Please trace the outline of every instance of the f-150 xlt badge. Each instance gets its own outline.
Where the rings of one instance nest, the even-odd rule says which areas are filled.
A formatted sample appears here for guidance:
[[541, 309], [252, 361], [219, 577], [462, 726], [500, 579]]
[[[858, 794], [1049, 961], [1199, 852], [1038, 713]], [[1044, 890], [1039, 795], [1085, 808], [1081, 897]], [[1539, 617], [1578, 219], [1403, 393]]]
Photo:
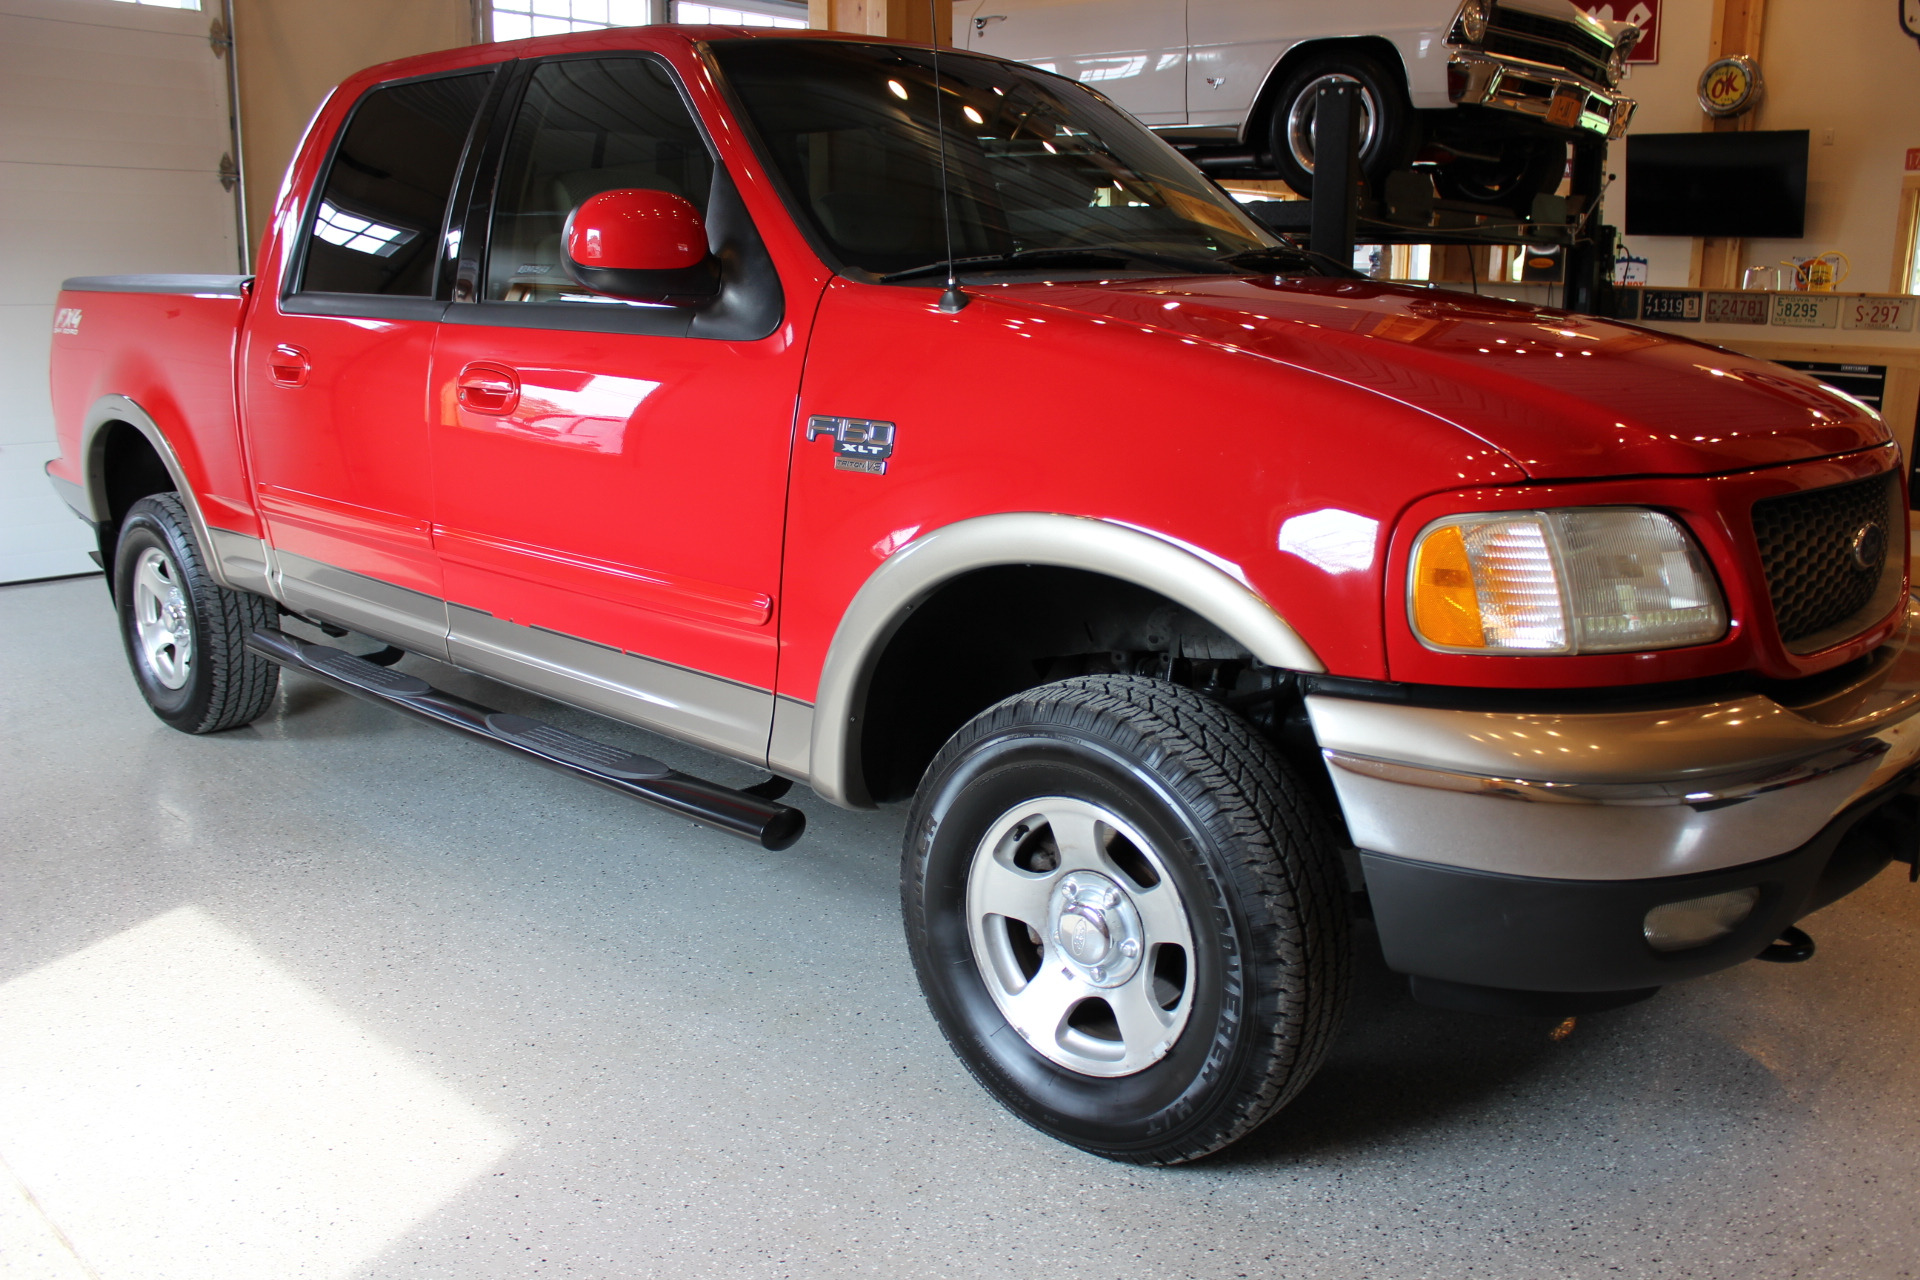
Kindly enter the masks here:
[[816, 415], [809, 418], [806, 429], [806, 438], [810, 442], [822, 435], [830, 435], [834, 441], [834, 469], [879, 475], [885, 474], [894, 443], [895, 424], [890, 422]]

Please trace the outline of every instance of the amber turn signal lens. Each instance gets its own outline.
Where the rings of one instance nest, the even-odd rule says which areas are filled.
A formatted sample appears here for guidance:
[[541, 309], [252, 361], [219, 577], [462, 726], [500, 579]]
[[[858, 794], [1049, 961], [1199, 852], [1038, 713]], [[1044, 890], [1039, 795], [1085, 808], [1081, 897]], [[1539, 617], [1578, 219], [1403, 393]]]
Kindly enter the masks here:
[[1416, 630], [1431, 643], [1452, 648], [1479, 648], [1486, 644], [1472, 568], [1461, 529], [1455, 525], [1436, 529], [1419, 544], [1413, 575], [1412, 610]]

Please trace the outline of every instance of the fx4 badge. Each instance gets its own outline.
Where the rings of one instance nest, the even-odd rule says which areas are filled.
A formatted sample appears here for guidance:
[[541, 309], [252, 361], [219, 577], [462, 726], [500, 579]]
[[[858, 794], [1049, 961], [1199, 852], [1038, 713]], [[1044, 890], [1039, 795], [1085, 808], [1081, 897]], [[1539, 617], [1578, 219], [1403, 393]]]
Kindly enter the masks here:
[[880, 421], [816, 415], [809, 418], [806, 429], [806, 440], [811, 442], [822, 435], [830, 435], [834, 441], [834, 469], [877, 475], [885, 475], [894, 444], [895, 423]]

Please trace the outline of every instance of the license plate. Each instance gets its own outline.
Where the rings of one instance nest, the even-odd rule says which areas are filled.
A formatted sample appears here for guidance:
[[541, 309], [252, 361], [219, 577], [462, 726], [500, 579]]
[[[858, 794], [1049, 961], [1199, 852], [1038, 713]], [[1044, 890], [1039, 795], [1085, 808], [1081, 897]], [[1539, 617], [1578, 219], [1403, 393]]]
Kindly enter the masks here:
[[1579, 124], [1584, 107], [1584, 94], [1571, 90], [1562, 89], [1556, 92], [1550, 103], [1545, 119], [1548, 124], [1558, 127], [1568, 128], [1575, 127]]

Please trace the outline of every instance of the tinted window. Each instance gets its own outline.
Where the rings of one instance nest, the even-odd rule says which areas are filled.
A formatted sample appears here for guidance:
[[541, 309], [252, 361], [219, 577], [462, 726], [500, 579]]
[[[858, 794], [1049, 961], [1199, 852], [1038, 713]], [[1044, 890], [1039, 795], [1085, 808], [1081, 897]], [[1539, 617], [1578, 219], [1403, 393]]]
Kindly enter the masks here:
[[[841, 263], [879, 274], [908, 270], [944, 259], [941, 144], [933, 104], [940, 101], [955, 253], [961, 257], [1036, 255], [1070, 268], [1078, 260], [1093, 269], [1227, 270], [1215, 265], [1236, 254], [1273, 255], [1276, 243], [1178, 154], [1122, 112], [1069, 81], [1010, 63], [953, 53], [941, 55], [939, 91], [928, 50], [902, 46], [760, 38], [715, 43], [715, 55], [796, 205], [795, 213]], [[963, 275], [993, 268], [975, 263]]]
[[638, 188], [668, 191], [686, 198], [705, 215], [713, 174], [713, 158], [666, 70], [649, 58], [617, 57], [549, 62], [535, 69], [513, 127], [503, 162], [493, 221], [485, 299], [500, 301], [592, 300], [594, 295], [565, 276], [561, 256], [561, 233], [568, 214], [587, 198], [609, 189]]
[[448, 200], [466, 141], [492, 73], [477, 72], [374, 89], [357, 106], [332, 160], [313, 225], [301, 287], [303, 291], [430, 297]]

